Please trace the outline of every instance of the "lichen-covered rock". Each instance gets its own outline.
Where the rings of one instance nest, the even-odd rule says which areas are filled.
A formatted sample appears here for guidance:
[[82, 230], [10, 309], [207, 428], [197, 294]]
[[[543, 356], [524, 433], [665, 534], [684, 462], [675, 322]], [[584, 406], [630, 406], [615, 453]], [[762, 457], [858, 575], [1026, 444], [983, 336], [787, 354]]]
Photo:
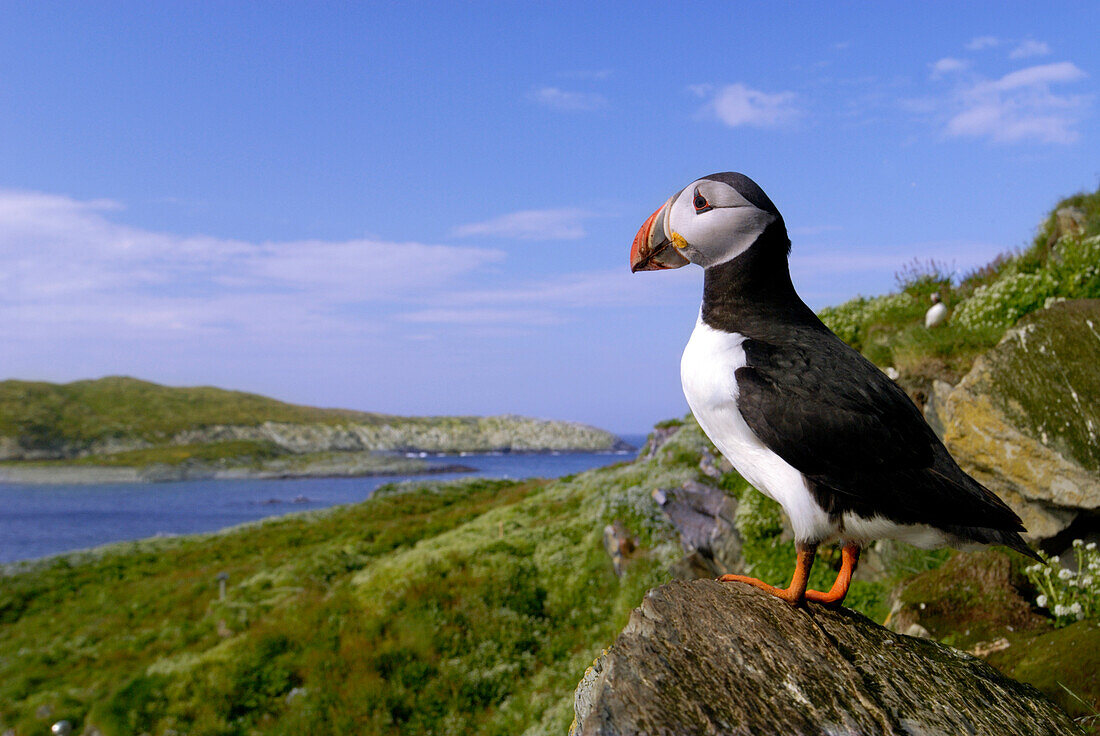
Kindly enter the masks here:
[[669, 583], [649, 593], [613, 646], [588, 670], [575, 695], [576, 718], [572, 731], [576, 736], [726, 734], [845, 735], [982, 734], [986, 736], [1080, 734], [1069, 718], [1033, 688], [1012, 681], [978, 659], [942, 645], [893, 633], [850, 611], [823, 608], [793, 609], [778, 599], [748, 586], [702, 581]]
[[945, 443], [963, 468], [1009, 503], [1021, 516], [1032, 539], [1049, 539], [1065, 529], [1082, 512], [1100, 510], [1100, 300], [1074, 300], [1055, 304], [1028, 316], [1006, 333], [999, 345], [981, 357], [945, 401], [935, 403], [936, 416], [943, 424]]

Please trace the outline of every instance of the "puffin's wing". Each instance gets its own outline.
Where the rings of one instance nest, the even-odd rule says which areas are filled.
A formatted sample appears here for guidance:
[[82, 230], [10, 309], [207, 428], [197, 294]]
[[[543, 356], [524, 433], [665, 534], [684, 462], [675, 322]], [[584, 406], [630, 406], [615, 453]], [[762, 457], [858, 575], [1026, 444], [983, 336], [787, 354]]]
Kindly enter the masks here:
[[1020, 519], [998, 498], [959, 468], [904, 391], [865, 358], [829, 333], [814, 332], [780, 346], [750, 339], [744, 343], [748, 365], [737, 369], [738, 407], [747, 424], [766, 446], [810, 479], [821, 505], [832, 512], [854, 511], [864, 516], [883, 515], [900, 522], [1021, 530]]

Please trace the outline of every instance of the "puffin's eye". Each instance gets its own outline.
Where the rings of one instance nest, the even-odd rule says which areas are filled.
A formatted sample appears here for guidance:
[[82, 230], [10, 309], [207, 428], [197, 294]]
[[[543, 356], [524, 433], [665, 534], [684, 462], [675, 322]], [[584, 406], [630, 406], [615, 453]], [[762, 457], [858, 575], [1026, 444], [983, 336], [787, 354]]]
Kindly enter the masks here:
[[708, 210], [712, 208], [704, 196], [698, 191], [696, 191], [693, 200], [693, 204], [697, 214]]

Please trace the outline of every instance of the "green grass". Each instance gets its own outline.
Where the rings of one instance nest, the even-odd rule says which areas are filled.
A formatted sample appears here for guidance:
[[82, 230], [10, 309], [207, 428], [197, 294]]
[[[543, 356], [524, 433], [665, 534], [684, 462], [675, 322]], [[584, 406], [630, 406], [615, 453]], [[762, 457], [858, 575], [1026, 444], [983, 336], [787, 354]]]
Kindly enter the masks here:
[[289, 404], [258, 395], [209, 387], [174, 388], [126, 377], [110, 377], [101, 379], [59, 384], [11, 380], [0, 382], [0, 436], [18, 437], [28, 447], [47, 447], [65, 441], [78, 443], [115, 438], [135, 438], [151, 442], [162, 441], [186, 429], [219, 425], [255, 426], [265, 422], [340, 424], [351, 422], [378, 423], [388, 419], [383, 415], [334, 409], [319, 409]]

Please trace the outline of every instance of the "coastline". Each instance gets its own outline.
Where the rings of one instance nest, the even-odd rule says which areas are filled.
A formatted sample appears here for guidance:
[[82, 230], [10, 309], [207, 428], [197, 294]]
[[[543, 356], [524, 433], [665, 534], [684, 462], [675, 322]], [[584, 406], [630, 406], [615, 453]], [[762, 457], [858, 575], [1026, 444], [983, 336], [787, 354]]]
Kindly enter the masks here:
[[34, 485], [87, 485], [124, 483], [145, 484], [199, 480], [255, 480], [338, 477], [365, 477], [389, 475], [430, 475], [448, 473], [474, 472], [475, 468], [458, 463], [432, 464], [419, 458], [380, 456], [373, 453], [325, 453], [323, 457], [280, 458], [255, 466], [227, 466], [208, 463], [186, 462], [173, 465], [155, 464], [144, 466], [108, 466], [70, 463], [64, 464], [34, 465], [0, 464], [0, 483], [16, 483]]

